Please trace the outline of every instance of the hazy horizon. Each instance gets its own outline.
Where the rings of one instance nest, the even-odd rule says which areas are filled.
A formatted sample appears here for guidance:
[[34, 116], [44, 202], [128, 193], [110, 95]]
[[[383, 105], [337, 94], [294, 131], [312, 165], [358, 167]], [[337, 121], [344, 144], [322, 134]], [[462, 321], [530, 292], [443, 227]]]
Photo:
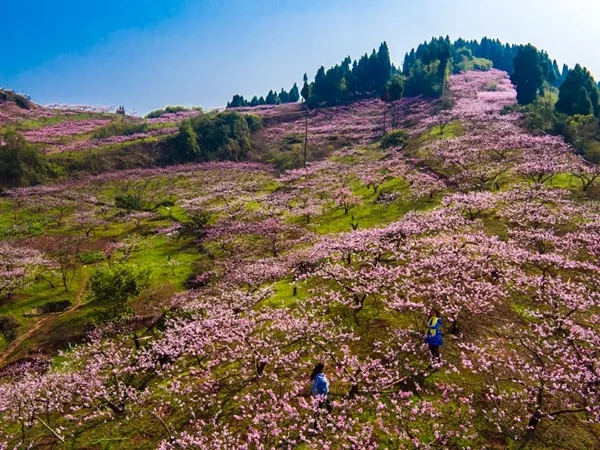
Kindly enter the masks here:
[[575, 0], [567, 4], [555, 0], [522, 2], [508, 0], [500, 7], [491, 7], [475, 0], [447, 1], [424, 0], [418, 4], [380, 0], [366, 2], [333, 0], [324, 4], [315, 0], [265, 3], [238, 0], [205, 2], [178, 0], [167, 2], [157, 0], [120, 2], [112, 0], [86, 5], [69, 0], [55, 2], [24, 0], [3, 5], [6, 16], [21, 18], [6, 22], [5, 34], [12, 38], [0, 44], [5, 63], [0, 68], [0, 85], [29, 95], [37, 103], [69, 103], [121, 105], [140, 114], [168, 104], [198, 105], [208, 108], [224, 106], [235, 92], [247, 97], [266, 94], [269, 89], [290, 88], [294, 82], [300, 83], [305, 71], [311, 80], [318, 67], [335, 65], [347, 55], [356, 58], [387, 40], [393, 63], [399, 65], [407, 51], [433, 36], [448, 35], [452, 38], [479, 39], [486, 36], [510, 43], [531, 43], [548, 52], [560, 65], [580, 63], [600, 75], [600, 59], [594, 51], [594, 44], [600, 40], [600, 30], [593, 25], [600, 8], [590, 0]]

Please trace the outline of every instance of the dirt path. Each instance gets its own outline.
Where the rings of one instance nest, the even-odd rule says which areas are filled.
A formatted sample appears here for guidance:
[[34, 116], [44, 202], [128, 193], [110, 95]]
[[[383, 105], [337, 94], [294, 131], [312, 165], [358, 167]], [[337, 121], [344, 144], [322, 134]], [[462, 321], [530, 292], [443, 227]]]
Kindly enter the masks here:
[[4, 365], [15, 352], [21, 344], [31, 336], [35, 332], [51, 320], [56, 318], [57, 316], [61, 316], [69, 313], [79, 308], [83, 303], [83, 298], [87, 288], [90, 276], [90, 275], [86, 273], [81, 283], [76, 299], [76, 304], [61, 313], [53, 314], [48, 314], [43, 316], [36, 320], [33, 327], [28, 331], [10, 343], [2, 352], [0, 356], [0, 367]]

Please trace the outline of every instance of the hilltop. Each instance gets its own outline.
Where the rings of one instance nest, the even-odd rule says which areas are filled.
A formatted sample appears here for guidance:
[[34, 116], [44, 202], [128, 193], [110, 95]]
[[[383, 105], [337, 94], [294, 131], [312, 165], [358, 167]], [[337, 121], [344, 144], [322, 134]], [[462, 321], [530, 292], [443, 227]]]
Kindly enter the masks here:
[[[594, 162], [597, 126], [591, 92], [574, 115], [555, 111], [555, 103], [568, 92], [540, 79], [544, 88], [527, 107], [516, 103], [524, 95], [508, 74], [481, 61], [465, 58], [466, 68], [445, 70], [437, 95], [391, 96], [392, 67], [384, 91], [347, 99], [323, 91], [311, 109], [299, 102], [230, 108], [224, 111], [160, 111], [158, 117], [137, 118], [105, 111], [30, 106], [38, 116], [26, 115], [12, 122], [3, 150], [46, 152], [38, 163], [49, 170], [44, 184], [7, 187], [0, 198], [0, 328], [2, 347], [0, 379], [0, 434], [6, 448], [315, 449], [444, 448], [593, 449], [600, 439], [600, 370], [597, 363], [600, 331], [600, 214], [598, 208], [600, 169]], [[439, 310], [443, 340], [441, 360], [433, 359], [423, 339], [430, 310]], [[330, 414], [311, 393], [310, 372], [321, 361], [330, 385]]]

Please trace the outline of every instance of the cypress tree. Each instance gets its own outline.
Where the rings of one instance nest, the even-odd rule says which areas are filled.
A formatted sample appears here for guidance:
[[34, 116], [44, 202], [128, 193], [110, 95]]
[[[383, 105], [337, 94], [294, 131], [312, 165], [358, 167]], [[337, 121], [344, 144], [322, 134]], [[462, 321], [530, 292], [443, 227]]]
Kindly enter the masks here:
[[279, 102], [283, 104], [285, 103], [289, 103], [289, 96], [288, 92], [284, 91], [286, 90], [282, 88], [280, 93], [279, 94]]
[[299, 101], [300, 97], [300, 95], [298, 87], [296, 83], [294, 83], [294, 84], [290, 90], [289, 93], [288, 101], [291, 103], [295, 103]]
[[304, 83], [303, 87], [301, 91], [301, 95], [305, 102], [307, 102], [311, 95], [311, 91], [312, 91], [311, 87], [308, 82], [308, 79], [306, 73], [304, 75]]
[[586, 89], [582, 86], [579, 92], [577, 101], [574, 105], [572, 111], [575, 114], [587, 115], [591, 115], [595, 112], [589, 95]]
[[386, 84], [390, 77], [391, 71], [391, 64], [389, 50], [387, 43], [384, 41], [380, 46], [377, 55], [377, 74], [375, 81], [376, 85], [375, 87], [379, 90]]
[[514, 71], [511, 77], [511, 82], [516, 86], [518, 103], [522, 105], [531, 104], [536, 98], [538, 91], [542, 87], [544, 79], [544, 74], [538, 50], [532, 45], [520, 46], [517, 54], [514, 59]]

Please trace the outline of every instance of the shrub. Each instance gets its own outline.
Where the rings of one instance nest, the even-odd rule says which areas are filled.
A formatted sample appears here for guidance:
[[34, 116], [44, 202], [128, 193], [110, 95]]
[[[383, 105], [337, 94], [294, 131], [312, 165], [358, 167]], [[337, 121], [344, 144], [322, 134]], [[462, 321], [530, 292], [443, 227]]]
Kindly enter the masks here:
[[78, 255], [78, 259], [79, 259], [81, 263], [88, 265], [97, 263], [103, 260], [104, 258], [103, 253], [101, 252], [83, 252]]
[[16, 331], [19, 327], [19, 323], [11, 316], [0, 316], [0, 333], [4, 336], [7, 341], [13, 341], [16, 337]]
[[31, 102], [28, 96], [18, 94], [13, 91], [9, 90], [4, 90], [0, 89], [0, 102], [5, 101], [14, 102], [18, 106], [23, 109], [31, 109]]
[[[218, 113], [199, 116], [183, 122], [180, 126], [179, 135], [165, 141], [166, 148], [163, 153], [162, 158], [165, 163], [197, 161], [222, 160], [238, 161], [246, 159], [249, 152], [253, 147], [250, 139], [251, 131], [245, 116], [232, 110]], [[257, 126], [257, 122], [253, 120], [253, 126]]]
[[7, 187], [22, 186], [40, 184], [45, 180], [48, 173], [47, 168], [47, 161], [36, 148], [28, 144], [20, 134], [14, 131], [6, 131], [0, 135], [0, 184]]
[[490, 70], [493, 66], [493, 61], [483, 58], [474, 58], [463, 56], [463, 60], [456, 64], [455, 63], [454, 70], [455, 73], [471, 71], [486, 71]]
[[172, 200], [168, 199], [158, 201], [155, 205], [155, 208], [164, 207], [173, 207], [175, 204], [176, 203]]
[[179, 105], [174, 106], [167, 106], [164, 108], [154, 110], [145, 115], [145, 118], [158, 118], [167, 113], [174, 113], [188, 111], [202, 111], [202, 107], [195, 107], [189, 108]]
[[250, 130], [250, 132], [256, 132], [262, 129], [263, 127], [263, 120], [261, 116], [254, 114], [246, 114], [245, 117], [248, 127]]
[[128, 300], [139, 295], [147, 284], [150, 274], [147, 269], [141, 268], [126, 264], [118, 264], [120, 265], [103, 267], [96, 272], [92, 278], [90, 284], [91, 300], [100, 303], [117, 303], [123, 309]]
[[211, 217], [210, 213], [206, 211], [201, 210], [193, 213], [190, 217], [190, 221], [184, 223], [181, 232], [183, 235], [192, 236], [197, 239], [201, 240], [205, 237], [208, 225], [210, 221]]
[[126, 194], [124, 195], [120, 195], [115, 198], [115, 207], [130, 210], [134, 210], [139, 211], [143, 209], [143, 201], [140, 195], [134, 194]]
[[103, 139], [115, 136], [125, 136], [134, 134], [147, 132], [149, 127], [147, 123], [132, 123], [125, 120], [117, 120], [94, 131], [92, 137], [96, 139]]
[[73, 305], [71, 302], [67, 300], [58, 301], [46, 303], [42, 305], [38, 308], [44, 314], [60, 312], [64, 311]]
[[409, 136], [408, 132], [405, 130], [393, 130], [384, 136], [381, 141], [381, 147], [385, 149], [385, 148], [396, 147], [402, 147], [408, 142]]

